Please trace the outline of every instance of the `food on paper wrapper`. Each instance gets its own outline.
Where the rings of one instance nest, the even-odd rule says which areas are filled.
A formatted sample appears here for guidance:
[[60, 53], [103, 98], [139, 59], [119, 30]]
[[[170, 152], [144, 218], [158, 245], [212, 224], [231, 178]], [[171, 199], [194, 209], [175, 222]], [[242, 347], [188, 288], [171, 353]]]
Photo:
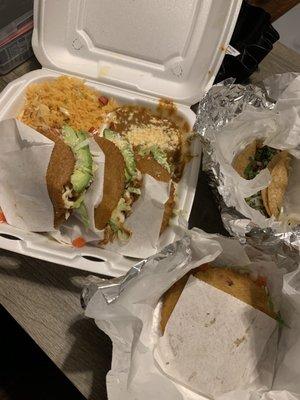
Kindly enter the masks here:
[[259, 172], [265, 168], [269, 169], [271, 176], [271, 182], [268, 187], [253, 195], [245, 200], [251, 207], [258, 210], [267, 217], [273, 217], [278, 218], [282, 208], [284, 197], [288, 184], [288, 178], [289, 166], [291, 157], [287, 151], [278, 150], [263, 144], [262, 140], [256, 140], [246, 146], [235, 158], [232, 165], [239, 175], [248, 180], [253, 179]]
[[207, 264], [196, 269], [187, 274], [172, 286], [165, 294], [163, 298], [161, 316], [161, 331], [164, 332], [167, 323], [172, 313], [190, 275], [194, 276], [198, 279], [207, 283], [229, 294], [274, 318], [277, 317], [270, 305], [270, 301], [266, 289], [266, 281], [260, 277], [255, 281], [251, 279], [248, 273], [240, 273], [234, 269], [217, 267]]
[[265, 277], [252, 278], [249, 272], [240, 272], [235, 268], [214, 266], [210, 264], [205, 264], [191, 271], [173, 285], [163, 296], [160, 311], [160, 330], [162, 335], [158, 340], [154, 356], [159, 365], [168, 376], [191, 390], [213, 398], [218, 395], [249, 386], [257, 376], [256, 369], [258, 364], [263, 356], [266, 345], [269, 349], [271, 358], [275, 357], [276, 341], [271, 338], [276, 326], [277, 315], [274, 310], [268, 291]]
[[108, 113], [114, 110], [118, 105], [116, 101], [112, 99], [108, 99], [86, 85], [83, 80], [77, 78], [65, 76], [61, 76], [55, 79], [31, 84], [27, 89], [25, 96], [25, 103], [23, 109], [18, 118], [24, 123], [41, 132], [50, 129], [61, 129], [64, 125], [68, 125], [77, 130], [89, 131], [93, 127], [99, 127], [102, 122]]

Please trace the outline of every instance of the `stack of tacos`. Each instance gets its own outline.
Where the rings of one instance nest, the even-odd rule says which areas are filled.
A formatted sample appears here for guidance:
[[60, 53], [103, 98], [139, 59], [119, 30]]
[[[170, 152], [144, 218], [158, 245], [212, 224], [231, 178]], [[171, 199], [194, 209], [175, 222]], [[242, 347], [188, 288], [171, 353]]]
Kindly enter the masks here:
[[54, 227], [57, 228], [68, 219], [71, 213], [75, 210], [84, 218], [86, 214], [84, 203], [84, 195], [91, 184], [93, 180], [93, 158], [90, 149], [90, 140], [88, 135], [82, 131], [77, 131], [68, 126], [64, 126], [59, 136], [50, 130], [43, 132], [43, 135], [55, 143], [48, 166], [46, 178], [48, 193], [54, 209]]
[[262, 190], [256, 194], [244, 200], [253, 208], [258, 210], [267, 217], [273, 217], [278, 218], [281, 212], [285, 193], [287, 188], [290, 159], [289, 153], [285, 150], [280, 150], [264, 145], [262, 140], [257, 139], [245, 147], [235, 158], [233, 162], [233, 168], [238, 172], [240, 176], [248, 180], [255, 178], [262, 169], [268, 168], [271, 175], [271, 182], [268, 187]]
[[[132, 232], [126, 227], [126, 219], [132, 212], [132, 205], [141, 196], [143, 176], [147, 174], [151, 176], [157, 181], [170, 183], [169, 199], [165, 205], [165, 210], [161, 224], [160, 234], [166, 229], [172, 216], [175, 203], [175, 185], [172, 181], [170, 166], [159, 149], [134, 149], [125, 136], [106, 128], [102, 133], [102, 136], [92, 136], [82, 131], [77, 131], [68, 126], [64, 126], [59, 134], [48, 131], [43, 134], [56, 143], [51, 156], [46, 176], [48, 192], [54, 211], [54, 228], [59, 228], [69, 217], [73, 212], [80, 219], [86, 228], [98, 233], [103, 233], [100, 245], [105, 245], [117, 239], [125, 243], [130, 237]], [[90, 203], [86, 208], [85, 197], [91, 190], [96, 191], [101, 189], [96, 186], [95, 171], [100, 167], [96, 164], [92, 149], [96, 147], [104, 154], [105, 161], [103, 175], [103, 192], [100, 201], [94, 204], [92, 211]]]

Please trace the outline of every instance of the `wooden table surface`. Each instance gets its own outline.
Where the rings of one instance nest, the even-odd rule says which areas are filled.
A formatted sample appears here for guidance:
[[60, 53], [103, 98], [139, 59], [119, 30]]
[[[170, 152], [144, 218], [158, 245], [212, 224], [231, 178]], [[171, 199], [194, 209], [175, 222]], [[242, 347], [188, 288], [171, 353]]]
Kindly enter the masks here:
[[[110, 341], [106, 335], [96, 328], [93, 321], [85, 318], [80, 306], [80, 292], [88, 273], [18, 255], [0, 249], [0, 302], [14, 318], [27, 332], [73, 383], [88, 399], [106, 400], [105, 377], [110, 367], [111, 353], [111, 346]], [[192, 213], [192, 224], [210, 232], [222, 232], [219, 216], [210, 191], [204, 178], [201, 174]], [[253, 80], [257, 81], [274, 73], [281, 73], [289, 71], [295, 71], [300, 72], [300, 55], [277, 43], [272, 51], [261, 64], [260, 71], [254, 74]], [[38, 62], [33, 58], [5, 76], [0, 77], [0, 91], [11, 81], [32, 69], [40, 68]], [[204, 206], [209, 203], [209, 207]]]

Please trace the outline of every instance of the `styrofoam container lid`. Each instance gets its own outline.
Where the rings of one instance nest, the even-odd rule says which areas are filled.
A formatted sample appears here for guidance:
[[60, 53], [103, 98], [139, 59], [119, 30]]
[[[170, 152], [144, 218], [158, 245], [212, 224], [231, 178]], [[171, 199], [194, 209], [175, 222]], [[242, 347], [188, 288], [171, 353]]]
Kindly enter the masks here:
[[238, 16], [241, 0], [93, 0], [35, 0], [35, 27], [33, 37], [33, 49], [43, 67], [81, 76], [107, 84], [157, 97], [168, 97], [179, 103], [190, 105], [198, 101], [210, 87], [220, 66]]

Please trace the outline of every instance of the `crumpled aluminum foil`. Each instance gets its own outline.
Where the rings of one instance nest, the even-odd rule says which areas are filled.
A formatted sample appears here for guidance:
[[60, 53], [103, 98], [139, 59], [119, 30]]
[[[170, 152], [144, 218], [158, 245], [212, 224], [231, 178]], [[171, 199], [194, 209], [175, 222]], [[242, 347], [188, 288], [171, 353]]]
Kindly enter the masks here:
[[246, 106], [250, 105], [256, 108], [263, 109], [273, 109], [275, 106], [275, 102], [269, 98], [266, 90], [262, 87], [251, 84], [247, 85], [234, 84], [234, 78], [229, 78], [222, 82], [213, 86], [202, 100], [198, 104], [196, 121], [194, 127], [194, 131], [201, 135], [205, 139], [211, 130], [217, 131], [223, 127], [244, 110]]
[[136, 278], [140, 274], [142, 270], [146, 269], [149, 274], [157, 264], [165, 259], [168, 263], [168, 270], [170, 271], [174, 268], [187, 265], [191, 259], [190, 237], [186, 235], [181, 239], [165, 247], [158, 253], [135, 264], [127, 273], [127, 274], [119, 278], [114, 278], [108, 281], [104, 279], [93, 277], [89, 285], [85, 286], [81, 294], [81, 306], [85, 310], [89, 302], [99, 288], [108, 305], [109, 304], [116, 300], [120, 295], [130, 284], [131, 280]]
[[223, 177], [218, 164], [212, 158], [213, 149], [210, 140], [213, 131], [215, 134], [228, 124], [231, 120], [238, 116], [246, 107], [251, 106], [261, 110], [271, 110], [275, 108], [276, 101], [269, 97], [269, 93], [262, 84], [258, 86], [252, 84], [246, 85], [234, 84], [234, 79], [230, 78], [212, 87], [203, 99], [199, 102], [196, 121], [194, 127], [194, 132], [200, 136], [203, 146], [203, 154], [202, 169], [208, 175], [210, 184], [217, 200], [220, 210], [223, 223], [225, 227], [231, 235], [236, 237], [243, 243], [248, 243], [266, 253], [271, 254], [282, 260], [285, 257], [292, 257], [295, 262], [300, 262], [300, 257], [299, 253], [300, 245], [300, 226], [296, 226], [287, 232], [279, 233], [269, 228], [262, 229], [258, 227], [232, 207], [228, 207], [219, 193], [218, 188], [223, 182]]

